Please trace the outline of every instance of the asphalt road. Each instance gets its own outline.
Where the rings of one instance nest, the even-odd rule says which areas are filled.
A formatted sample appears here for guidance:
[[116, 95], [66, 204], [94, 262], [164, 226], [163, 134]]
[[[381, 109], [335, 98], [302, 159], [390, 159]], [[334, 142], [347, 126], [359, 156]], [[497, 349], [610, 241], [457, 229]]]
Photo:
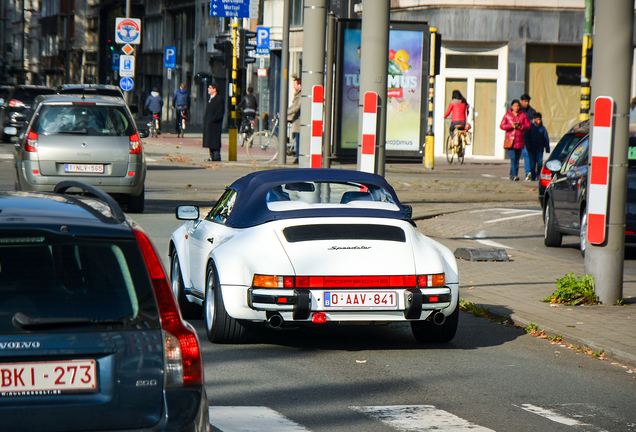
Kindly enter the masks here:
[[[622, 369], [529, 336], [521, 329], [507, 327], [462, 313], [456, 338], [447, 345], [425, 346], [415, 343], [408, 325], [324, 327], [279, 331], [260, 329], [251, 333], [246, 343], [238, 345], [213, 345], [207, 341], [201, 320], [192, 320], [202, 342], [207, 389], [211, 410], [211, 422], [216, 430], [295, 431], [463, 431], [636, 431], [636, 379]], [[174, 206], [181, 202], [210, 206], [226, 185], [250, 170], [246, 168], [202, 167], [167, 159], [165, 155], [148, 153], [149, 168], [146, 192], [147, 212], [131, 216], [146, 229], [166, 260], [169, 235], [180, 223], [174, 218]], [[460, 229], [456, 233], [519, 248], [543, 248], [541, 217], [530, 216], [491, 223], [492, 228], [477, 228], [489, 220], [535, 212], [539, 207], [530, 200], [496, 201], [500, 196], [474, 193], [472, 198], [488, 206], [440, 217], [431, 229]], [[485, 178], [479, 174], [435, 173], [435, 183], [450, 188], [465, 188], [460, 198], [469, 203], [470, 183], [491, 182], [486, 188], [506, 194], [510, 185], [494, 177]], [[395, 180], [399, 195], [418, 200], [417, 184], [421, 193], [433, 179], [408, 173]], [[2, 155], [12, 151], [7, 144], [0, 146], [0, 190], [13, 190], [13, 162]], [[563, 249], [546, 249], [546, 253], [582, 260], [576, 247], [576, 237], [567, 237]], [[439, 192], [439, 200], [429, 194], [430, 205], [444, 205], [453, 201], [453, 192]], [[522, 211], [501, 215], [493, 207]]]

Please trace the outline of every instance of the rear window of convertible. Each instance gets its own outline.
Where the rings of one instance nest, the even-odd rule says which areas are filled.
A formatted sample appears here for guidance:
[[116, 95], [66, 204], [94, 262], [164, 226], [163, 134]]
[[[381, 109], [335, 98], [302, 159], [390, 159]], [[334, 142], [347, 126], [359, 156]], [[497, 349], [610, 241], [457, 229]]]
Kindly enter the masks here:
[[146, 329], [159, 327], [158, 313], [153, 291], [142, 257], [135, 241], [122, 239], [112, 240], [85, 239], [36, 231], [1, 231], [0, 236], [0, 334], [17, 333], [30, 330], [16, 324], [16, 313], [35, 319], [58, 319], [51, 327], [45, 325], [34, 329], [38, 331], [59, 330], [71, 324], [63, 325], [65, 319], [72, 321], [79, 318], [87, 321], [73, 330], [90, 330], [108, 323], [109, 327]]
[[352, 182], [297, 182], [279, 185], [274, 187], [267, 193], [266, 200], [269, 210], [274, 211], [299, 210], [310, 208], [318, 208], [331, 209], [356, 207], [361, 208], [391, 210], [398, 211], [400, 210], [394, 201], [390, 193], [381, 187]]

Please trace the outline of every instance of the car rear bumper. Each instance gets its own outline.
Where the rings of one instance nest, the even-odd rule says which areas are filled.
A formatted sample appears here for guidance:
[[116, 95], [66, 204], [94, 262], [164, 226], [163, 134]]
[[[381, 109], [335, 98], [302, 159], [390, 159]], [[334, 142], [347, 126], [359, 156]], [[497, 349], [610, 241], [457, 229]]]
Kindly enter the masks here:
[[[342, 293], [348, 293], [355, 292], [364, 294], [366, 291], [353, 289], [349, 290], [339, 289], [327, 290], [305, 289], [275, 289], [249, 288], [247, 291], [248, 307], [254, 311], [265, 312], [267, 317], [274, 313], [279, 313], [287, 321], [311, 321], [313, 313], [324, 313], [328, 321], [344, 322], [391, 321], [421, 320], [427, 318], [432, 311], [444, 311], [445, 315], [452, 313], [451, 306], [457, 302], [453, 300], [453, 291], [450, 287], [424, 288], [398, 289], [394, 288], [367, 290], [372, 293], [390, 293], [396, 296], [395, 306], [387, 307], [382, 306], [383, 296], [377, 297], [378, 306], [366, 307], [352, 304], [339, 307], [332, 304], [329, 297], [338, 296]], [[352, 302], [356, 301], [355, 297]]]

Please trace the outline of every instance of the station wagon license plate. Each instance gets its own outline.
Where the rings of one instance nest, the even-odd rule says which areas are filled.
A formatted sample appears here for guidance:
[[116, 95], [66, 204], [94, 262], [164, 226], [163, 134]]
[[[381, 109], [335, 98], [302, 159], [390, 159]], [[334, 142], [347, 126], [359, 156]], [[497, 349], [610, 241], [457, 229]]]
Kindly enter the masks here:
[[390, 291], [339, 291], [335, 292], [324, 292], [324, 304], [325, 308], [334, 309], [355, 309], [359, 308], [372, 309], [397, 309], [397, 293]]
[[73, 360], [71, 361], [35, 362], [23, 363], [8, 363], [0, 364], [0, 397], [5, 396], [53, 395], [71, 391], [76, 392], [91, 392], [97, 390], [96, 360]]
[[104, 173], [104, 165], [98, 164], [65, 164], [64, 167], [65, 172], [70, 173]]

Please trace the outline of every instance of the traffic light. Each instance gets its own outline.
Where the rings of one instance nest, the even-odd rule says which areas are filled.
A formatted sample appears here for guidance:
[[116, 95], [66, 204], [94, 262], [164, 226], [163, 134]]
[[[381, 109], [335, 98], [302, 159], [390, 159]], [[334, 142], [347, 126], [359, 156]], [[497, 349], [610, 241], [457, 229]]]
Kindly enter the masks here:
[[256, 33], [249, 31], [245, 29], [239, 29], [239, 49], [238, 68], [242, 69], [246, 68], [248, 64], [254, 63], [256, 60], [255, 54], [256, 46], [256, 40], [252, 40], [256, 38]]
[[108, 46], [110, 51], [113, 52], [115, 50], [115, 46], [112, 42], [112, 39], [108, 39]]
[[232, 42], [227, 40], [214, 43], [214, 48], [217, 53], [213, 55], [213, 59], [224, 64], [226, 68], [232, 68]]

